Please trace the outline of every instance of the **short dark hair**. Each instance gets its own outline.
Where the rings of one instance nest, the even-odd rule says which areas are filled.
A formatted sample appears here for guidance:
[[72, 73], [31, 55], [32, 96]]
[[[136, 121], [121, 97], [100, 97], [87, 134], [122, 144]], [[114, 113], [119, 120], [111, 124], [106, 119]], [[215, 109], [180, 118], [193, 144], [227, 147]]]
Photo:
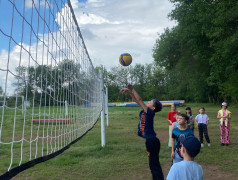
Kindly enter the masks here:
[[189, 117], [185, 114], [181, 113], [177, 113], [177, 115], [183, 117], [187, 122], [189, 119]]
[[158, 112], [162, 110], [162, 105], [160, 101], [156, 99], [152, 99], [153, 103], [154, 108], [155, 106], [154, 112]]
[[186, 107], [185, 111], [186, 110], [190, 110], [191, 112], [191, 108], [190, 107]]
[[200, 107], [199, 110], [202, 109], [205, 111], [205, 108], [204, 107]]
[[[190, 107], [186, 107], [185, 111], [186, 110], [189, 110], [190, 112], [191, 117], [192, 115], [192, 111]], [[186, 113], [187, 115], [187, 112]]]

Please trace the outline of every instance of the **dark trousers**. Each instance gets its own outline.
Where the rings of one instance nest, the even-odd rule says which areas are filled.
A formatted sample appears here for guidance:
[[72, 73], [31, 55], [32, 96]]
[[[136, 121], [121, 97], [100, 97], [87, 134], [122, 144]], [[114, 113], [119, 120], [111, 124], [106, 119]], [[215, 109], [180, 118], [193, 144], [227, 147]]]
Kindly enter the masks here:
[[210, 144], [210, 140], [208, 134], [207, 125], [202, 123], [199, 123], [198, 126], [199, 132], [200, 142], [203, 143], [203, 133], [205, 137], [205, 138], [208, 144], [209, 142]]
[[161, 166], [159, 161], [160, 143], [159, 139], [155, 137], [156, 138], [151, 138], [146, 140], [146, 148], [148, 153], [149, 159], [149, 166], [152, 174], [153, 180], [164, 180], [164, 178]]

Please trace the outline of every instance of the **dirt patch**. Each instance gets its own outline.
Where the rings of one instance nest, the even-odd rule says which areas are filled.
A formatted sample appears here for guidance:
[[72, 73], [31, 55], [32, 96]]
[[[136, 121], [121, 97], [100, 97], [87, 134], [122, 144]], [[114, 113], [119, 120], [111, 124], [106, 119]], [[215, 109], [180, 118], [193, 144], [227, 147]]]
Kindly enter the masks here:
[[161, 143], [166, 143], [167, 142], [168, 144], [169, 134], [169, 129], [167, 130], [157, 130], [156, 132], [157, 136], [159, 139]]
[[232, 174], [227, 172], [221, 171], [217, 166], [209, 165], [208, 166], [202, 165], [203, 170], [204, 174], [204, 179], [211, 180], [222, 180], [227, 179], [232, 180], [236, 180], [238, 179], [237, 175]]
[[[237, 175], [226, 172], [220, 170], [217, 166], [209, 165], [206, 166], [201, 164], [201, 165], [203, 169], [204, 176], [204, 180], [222, 180], [227, 179], [232, 180], [236, 180], [238, 179]], [[164, 163], [162, 167], [165, 178], [166, 178], [168, 173], [171, 166], [171, 163]]]
[[141, 172], [143, 173], [137, 174], [139, 173], [134, 171], [129, 174], [123, 175], [119, 177], [117, 176], [111, 176], [105, 179], [122, 180], [129, 180], [127, 179], [132, 180], [152, 180], [152, 176], [150, 171], [149, 168], [143, 168], [145, 169], [141, 169], [140, 173]]
[[[236, 175], [219, 170], [219, 168], [215, 166], [211, 165], [205, 166], [206, 165], [202, 165], [203, 170], [204, 174], [204, 180], [222, 180], [227, 179], [232, 180], [236, 180], [238, 179]], [[149, 168], [146, 167], [146, 168], [142, 170], [143, 173], [138, 175], [138, 173], [136, 172], [132, 172], [130, 173], [128, 178], [128, 174], [124, 176], [118, 177], [110, 177], [110, 179], [121, 180], [125, 180], [129, 179], [134, 180], [148, 180], [152, 179], [152, 177]], [[169, 162], [162, 165], [162, 167], [165, 180], [166, 178], [171, 166], [171, 162]]]

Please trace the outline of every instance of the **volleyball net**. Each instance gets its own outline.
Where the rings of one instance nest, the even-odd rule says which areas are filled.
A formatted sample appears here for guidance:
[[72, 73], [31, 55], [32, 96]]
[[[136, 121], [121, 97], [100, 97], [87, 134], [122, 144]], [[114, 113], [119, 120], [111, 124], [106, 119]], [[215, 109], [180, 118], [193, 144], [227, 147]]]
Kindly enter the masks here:
[[100, 115], [102, 109], [101, 98], [102, 82], [96, 73], [87, 50], [74, 14], [70, 0], [6, 0], [0, 2], [0, 37], [1, 41], [0, 50], [0, 139], [0, 178], [10, 178], [25, 169], [55, 156], [62, 152], [91, 129], [97, 121]]

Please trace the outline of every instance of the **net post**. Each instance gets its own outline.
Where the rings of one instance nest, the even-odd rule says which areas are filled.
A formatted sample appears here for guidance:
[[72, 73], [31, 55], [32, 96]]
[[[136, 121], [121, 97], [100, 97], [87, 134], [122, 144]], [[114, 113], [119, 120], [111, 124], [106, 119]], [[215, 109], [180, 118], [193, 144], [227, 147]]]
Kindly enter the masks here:
[[24, 104], [24, 96], [21, 96], [22, 102], [22, 114], [24, 114], [24, 109], [25, 111]]
[[105, 100], [104, 89], [104, 85], [103, 74], [101, 71], [100, 73], [101, 89], [101, 102], [102, 106], [101, 115], [101, 146], [104, 147], [105, 145]]
[[109, 126], [109, 120], [108, 115], [109, 117], [108, 112], [108, 87], [106, 87], [106, 93], [105, 104], [106, 116], [107, 122], [107, 126]]

